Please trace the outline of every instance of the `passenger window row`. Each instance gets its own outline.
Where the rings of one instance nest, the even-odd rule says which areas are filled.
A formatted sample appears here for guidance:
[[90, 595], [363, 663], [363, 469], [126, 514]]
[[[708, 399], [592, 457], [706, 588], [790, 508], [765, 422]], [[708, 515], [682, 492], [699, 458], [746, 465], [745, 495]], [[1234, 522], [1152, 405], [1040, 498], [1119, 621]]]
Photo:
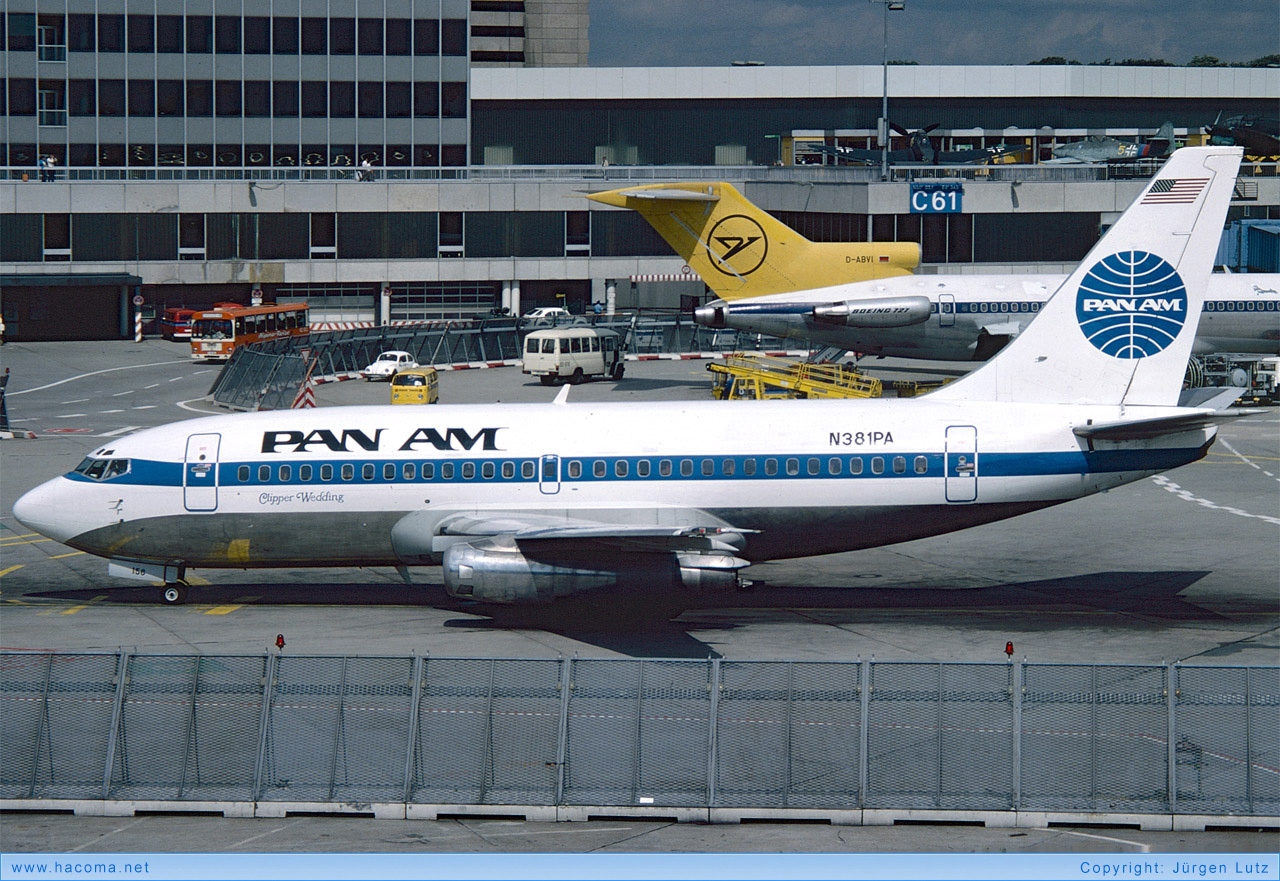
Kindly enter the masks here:
[[[759, 474], [771, 477], [783, 473], [788, 476], [836, 477], [846, 474], [853, 476], [862, 474], [868, 462], [871, 474], [881, 474], [885, 472], [886, 458], [881, 456], [863, 457], [827, 457], [788, 458], [783, 459], [748, 457], [742, 458], [660, 459], [656, 461], [656, 469], [649, 458], [634, 461], [635, 476], [648, 479], [655, 471], [658, 477], [687, 477], [697, 474], [704, 477], [753, 477]], [[568, 480], [580, 479], [586, 471], [586, 462], [590, 462], [590, 473], [593, 478], [602, 479], [610, 476], [609, 462], [603, 459], [585, 460], [572, 459], [567, 461], [565, 473]], [[615, 459], [612, 466], [612, 477], [628, 478], [633, 466], [629, 459]], [[929, 470], [928, 456], [918, 455], [912, 458], [912, 471], [916, 474], [927, 474]], [[894, 474], [907, 474], [907, 456], [892, 456], [891, 468]]]
[[[565, 461], [564, 480], [582, 480], [587, 473], [593, 479], [624, 479], [633, 475], [638, 478], [704, 477], [773, 477], [777, 475], [819, 477], [859, 476], [867, 469], [874, 475], [885, 474], [887, 463], [894, 474], [907, 474], [909, 457], [899, 455], [890, 457], [881, 456], [760, 458], [756, 457], [657, 459], [569, 459]], [[527, 481], [537, 478], [537, 463], [533, 460], [467, 460], [462, 462], [382, 463], [365, 462], [358, 467], [361, 481], [403, 482], [460, 479], [513, 480], [519, 471], [520, 479]], [[318, 466], [304, 464], [296, 466], [289, 464], [256, 466], [256, 483], [287, 483], [334, 482], [350, 482], [356, 479], [356, 465], [348, 462], [337, 467], [326, 462]], [[929, 457], [918, 455], [911, 458], [911, 471], [918, 475], [929, 474]], [[251, 465], [239, 465], [237, 471], [237, 482], [249, 483], [254, 472]], [[552, 462], [547, 462], [542, 479], [557, 480], [556, 471]]]
[[1272, 301], [1206, 301], [1204, 305], [1204, 312], [1232, 312], [1275, 311], [1280, 310], [1280, 302]]
[[956, 311], [962, 313], [1033, 313], [1039, 311], [1042, 304], [1037, 302], [984, 302], [971, 303], [958, 303]]

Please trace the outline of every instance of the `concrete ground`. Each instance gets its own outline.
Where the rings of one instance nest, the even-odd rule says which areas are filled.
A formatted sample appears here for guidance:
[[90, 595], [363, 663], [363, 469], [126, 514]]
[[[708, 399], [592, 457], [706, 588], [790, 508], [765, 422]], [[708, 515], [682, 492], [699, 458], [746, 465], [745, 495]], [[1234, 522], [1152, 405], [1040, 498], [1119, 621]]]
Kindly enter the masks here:
[[[68, 469], [107, 438], [213, 410], [204, 397], [219, 368], [191, 362], [184, 345], [152, 340], [141, 343], [9, 343], [0, 348], [0, 365], [13, 369], [6, 402], [13, 427], [38, 436], [0, 444], [0, 646], [18, 649], [226, 653], [264, 651], [281, 632], [296, 654], [430, 654], [435, 657], [708, 657], [811, 660], [1002, 661], [1007, 640], [1030, 662], [1280, 664], [1280, 414], [1273, 408], [1226, 426], [1206, 460], [1116, 491], [966, 532], [867, 551], [759, 565], [747, 572], [758, 586], [666, 616], [623, 615], [611, 608], [489, 609], [459, 603], [444, 595], [438, 568], [417, 568], [409, 587], [390, 569], [200, 571], [188, 606], [161, 606], [154, 587], [107, 577], [106, 563], [30, 534], [8, 514], [15, 499], [29, 488]], [[861, 827], [794, 825], [704, 826], [614, 819], [578, 824], [513, 823], [502, 819], [373, 822], [357, 817], [291, 817], [281, 820], [156, 816], [115, 819], [10, 813], [0, 820], [5, 851], [283, 851], [586, 852], [845, 851], [1102, 852], [1274, 851], [1279, 840], [1273, 831], [1161, 832], [1081, 828]], [[570, 400], [707, 400], [707, 418], [733, 403], [711, 402], [705, 361], [631, 363], [624, 381], [593, 383], [571, 389]], [[509, 368], [442, 373], [441, 394], [445, 402], [548, 401], [557, 393]], [[319, 387], [321, 406], [385, 401], [388, 386], [354, 381]]]

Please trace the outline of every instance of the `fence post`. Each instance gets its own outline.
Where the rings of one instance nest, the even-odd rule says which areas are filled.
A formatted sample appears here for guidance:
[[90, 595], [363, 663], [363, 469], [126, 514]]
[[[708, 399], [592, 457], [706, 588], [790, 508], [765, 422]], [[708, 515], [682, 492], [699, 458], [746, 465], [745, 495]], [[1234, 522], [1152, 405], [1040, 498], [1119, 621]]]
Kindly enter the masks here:
[[411, 798], [413, 779], [413, 767], [416, 750], [416, 733], [425, 669], [425, 659], [421, 656], [415, 656], [414, 660], [411, 686], [412, 690], [407, 722], [408, 731], [403, 788], [403, 800], [407, 806]]
[[270, 725], [270, 711], [278, 665], [278, 657], [269, 654], [265, 656], [266, 668], [263, 680], [262, 705], [260, 716], [258, 751], [255, 765], [253, 786], [250, 796], [250, 801], [257, 802], [261, 793], [266, 767], [266, 751]]
[[47, 656], [46, 672], [42, 690], [40, 723], [37, 735], [37, 740], [32, 773], [27, 796], [29, 798], [34, 798], [36, 785], [39, 771], [42, 749], [48, 729], [48, 696], [54, 655], [50, 652]]
[[1255, 813], [1253, 779], [1254, 781], [1254, 765], [1252, 751], [1252, 718], [1251, 707], [1252, 703], [1251, 690], [1251, 667], [1245, 666], [1245, 737], [1246, 783], [1246, 800], [1250, 814]]
[[493, 707], [494, 685], [497, 658], [491, 658], [488, 687], [485, 709], [485, 741], [479, 786], [479, 797], [476, 804], [482, 804], [486, 802], [489, 776], [492, 765], [493, 727]]
[[116, 691], [113, 708], [113, 712], [106, 754], [102, 796], [104, 800], [110, 797], [110, 785], [122, 715], [122, 707], [126, 683], [129, 654], [122, 650], [119, 654], [117, 666], [116, 683]]
[[642, 658], [638, 663], [634, 730], [635, 734], [632, 766], [630, 803], [635, 804], [639, 789], [639, 783], [642, 749], [642, 727], [645, 662]]
[[793, 730], [794, 680], [794, 662], [790, 660], [787, 664], [787, 688], [785, 722], [786, 726], [786, 747], [785, 788], [783, 796], [783, 807], [790, 807], [790, 796], [793, 784]]
[[345, 741], [344, 723], [345, 719], [345, 690], [349, 661], [349, 657], [344, 656], [338, 698], [338, 704], [333, 743], [333, 750], [330, 768], [330, 782], [327, 800], [332, 802], [336, 783], [336, 774], [339, 754], [342, 745]]
[[860, 670], [860, 687], [859, 691], [860, 705], [859, 744], [859, 808], [866, 808], [868, 782], [869, 704], [871, 689], [871, 660], [861, 661]]
[[1167, 722], [1167, 783], [1168, 791], [1167, 802], [1170, 813], [1177, 813], [1177, 790], [1176, 723], [1176, 701], [1178, 681], [1178, 669], [1176, 662], [1169, 665], [1167, 669], [1166, 696]]
[[1097, 755], [1098, 741], [1097, 718], [1098, 711], [1097, 674], [1097, 664], [1090, 666], [1091, 677], [1089, 697], [1090, 715], [1090, 730], [1089, 734], [1090, 754], [1090, 785], [1089, 798], [1091, 810], [1096, 810], [1097, 804]]
[[1021, 789], [1022, 737], [1022, 699], [1025, 686], [1025, 667], [1026, 661], [1025, 657], [1015, 665], [1011, 664], [1012, 682], [1013, 724], [1013, 807], [1015, 811], [1021, 810]]
[[937, 666], [937, 701], [935, 755], [937, 768], [935, 806], [940, 808], [942, 804], [944, 758], [943, 753], [944, 719], [944, 662], [939, 662]]
[[573, 686], [572, 674], [573, 658], [563, 658], [562, 663], [560, 688], [561, 692], [561, 701], [559, 714], [556, 764], [557, 770], [556, 781], [555, 806], [563, 805], [568, 743], [567, 739], [568, 735], [567, 724], [570, 693]]
[[710, 706], [709, 711], [709, 731], [707, 801], [708, 807], [716, 805], [717, 793], [717, 766], [718, 762], [717, 747], [718, 740], [717, 735], [718, 719], [719, 694], [721, 687], [721, 658], [711, 658]]
[[[196, 711], [201, 663], [201, 656], [197, 655], [193, 657], [194, 662], [193, 679], [190, 696], [190, 705], [186, 729], [182, 769], [177, 795], [180, 799], [184, 793], [192, 741], [196, 735], [197, 716]], [[197, 775], [199, 770], [197, 764]]]

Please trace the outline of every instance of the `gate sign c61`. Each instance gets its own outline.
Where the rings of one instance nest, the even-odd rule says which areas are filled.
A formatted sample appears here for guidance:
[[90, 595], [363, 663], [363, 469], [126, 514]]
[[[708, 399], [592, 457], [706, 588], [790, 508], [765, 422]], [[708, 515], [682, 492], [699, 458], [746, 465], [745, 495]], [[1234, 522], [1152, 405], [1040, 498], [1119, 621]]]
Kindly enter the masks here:
[[962, 209], [963, 184], [958, 182], [912, 182], [910, 189], [910, 214], [960, 213]]

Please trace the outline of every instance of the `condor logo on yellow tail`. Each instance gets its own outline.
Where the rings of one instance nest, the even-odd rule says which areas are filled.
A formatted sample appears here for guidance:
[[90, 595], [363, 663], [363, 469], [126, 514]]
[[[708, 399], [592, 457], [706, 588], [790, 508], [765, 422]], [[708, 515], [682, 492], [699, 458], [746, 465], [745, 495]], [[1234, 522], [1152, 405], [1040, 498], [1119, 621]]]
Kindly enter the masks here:
[[754, 272], [764, 263], [768, 249], [768, 240], [764, 230], [754, 219], [742, 214], [736, 214], [725, 217], [714, 225], [708, 237], [712, 253], [720, 259], [711, 261], [716, 269], [726, 275], [746, 276]]

